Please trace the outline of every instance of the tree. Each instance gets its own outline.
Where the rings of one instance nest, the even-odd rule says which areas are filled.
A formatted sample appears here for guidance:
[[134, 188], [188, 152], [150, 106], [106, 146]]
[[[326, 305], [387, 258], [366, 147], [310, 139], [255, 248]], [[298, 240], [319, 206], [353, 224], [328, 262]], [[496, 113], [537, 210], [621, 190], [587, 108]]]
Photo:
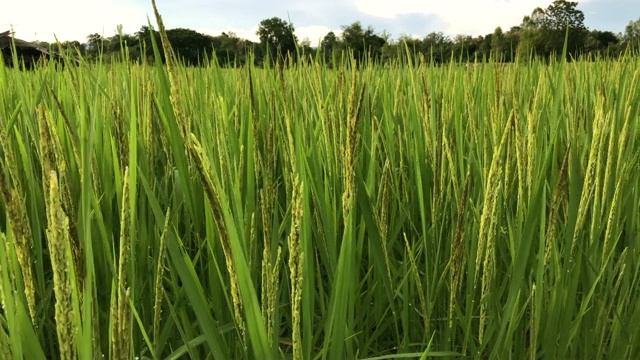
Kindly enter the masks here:
[[176, 54], [176, 56], [186, 64], [191, 65], [201, 64], [205, 60], [205, 56], [211, 56], [213, 48], [213, 42], [211, 37], [189, 29], [181, 28], [174, 29], [166, 30], [168, 40]]
[[76, 40], [72, 41], [66, 41], [61, 43], [60, 46], [60, 52], [65, 53], [70, 52], [74, 55], [75, 55], [77, 50], [80, 54], [84, 54], [85, 52], [85, 48], [83, 44]]
[[615, 49], [617, 44], [619, 43], [619, 39], [613, 32], [609, 31], [602, 31], [594, 30], [589, 32], [586, 38], [585, 43], [585, 51], [592, 54], [611, 55], [611, 51]]
[[298, 44], [300, 55], [301, 56], [302, 56], [307, 60], [313, 59], [314, 53], [315, 55], [315, 50], [311, 45], [311, 40], [307, 37], [306, 37]]
[[359, 21], [353, 23], [350, 25], [342, 27], [343, 31], [341, 37], [346, 47], [352, 50], [357, 61], [363, 60], [365, 54], [373, 59], [379, 59], [382, 54], [382, 49], [386, 42], [384, 38], [376, 34], [373, 28], [369, 26], [365, 30]]
[[296, 52], [296, 45], [298, 41], [294, 33], [294, 29], [293, 24], [285, 22], [285, 21], [277, 17], [273, 17], [261, 21], [257, 32], [256, 33], [260, 39], [261, 45], [264, 47], [265, 51], [277, 56], [281, 60], [286, 59], [289, 55], [293, 58], [295, 58]]
[[103, 39], [101, 35], [97, 33], [95, 33], [87, 36], [86, 41], [87, 39], [87, 52], [93, 55], [96, 55], [101, 48], [102, 42], [103, 44]]
[[[180, 28], [166, 30], [166, 34], [172, 49], [178, 59], [186, 65], [198, 65], [204, 63], [205, 59], [212, 57], [215, 42], [214, 37], [200, 33], [190, 29]], [[143, 26], [132, 37], [125, 35], [121, 35], [124, 43], [132, 44], [136, 54], [143, 57], [148, 61], [153, 61], [154, 54], [151, 39], [152, 34], [157, 44], [160, 48], [159, 54], [162, 61], [166, 61], [165, 55], [162, 49], [161, 40], [159, 32], [147, 26]], [[120, 42], [120, 37], [116, 37], [117, 44]]]
[[402, 59], [406, 58], [408, 50], [410, 58], [415, 59], [419, 58], [415, 56], [422, 54], [421, 53], [422, 48], [422, 40], [411, 36], [406, 34], [401, 34], [398, 39], [396, 43], [389, 41], [387, 43], [383, 49], [383, 59], [388, 62], [396, 57]]
[[340, 41], [339, 39], [333, 31], [332, 31], [328, 33], [327, 33], [321, 42], [320, 45], [324, 52], [331, 53], [334, 49], [339, 43]]
[[629, 45], [634, 49], [640, 48], [640, 18], [635, 21], [630, 21], [626, 27], [625, 26], [625, 31], [622, 37], [622, 40], [625, 45]]
[[523, 47], [526, 51], [532, 50], [539, 55], [548, 56], [552, 54], [560, 54], [563, 50], [566, 32], [568, 29], [567, 50], [568, 54], [576, 54], [583, 48], [586, 38], [588, 32], [584, 23], [584, 13], [577, 9], [578, 2], [563, 0], [556, 0], [545, 9], [537, 8], [532, 12], [531, 16], [527, 16], [523, 19], [522, 26], [522, 36], [521, 38]]
[[586, 30], [584, 23], [585, 16], [583, 12], [577, 9], [578, 2], [562, 0], [556, 0], [544, 10], [544, 15], [542, 18], [542, 27], [544, 28], [556, 30], [564, 30], [568, 27], [571, 30]]
[[507, 40], [503, 32], [501, 27], [497, 27], [494, 31], [491, 37], [491, 51], [493, 58], [499, 61], [504, 61], [506, 57], [506, 52], [508, 49]]
[[422, 41], [423, 45], [423, 52], [427, 60], [432, 60], [436, 63], [441, 63], [449, 61], [452, 54], [453, 48], [453, 43], [450, 38], [445, 35], [441, 32], [432, 32], [427, 34]]
[[[239, 38], [234, 32], [222, 32], [222, 34], [211, 38], [219, 65], [222, 66], [244, 65], [247, 60], [248, 51], [254, 44], [250, 41]], [[261, 53], [254, 52], [256, 58], [261, 57]]]
[[455, 61], [465, 62], [474, 61], [475, 55], [481, 44], [484, 38], [481, 37], [477, 38], [467, 35], [457, 35], [454, 39], [452, 49], [454, 60]]
[[[153, 35], [155, 42], [156, 40], [157, 45], [161, 47], [159, 31], [154, 30], [150, 27], [145, 25], [140, 28], [134, 35], [137, 41], [134, 47], [139, 57], [149, 62], [153, 62], [153, 57], [154, 57], [152, 45], [151, 36]], [[164, 52], [160, 50], [160, 54], [162, 61], [165, 61]]]
[[[334, 54], [338, 54], [342, 46], [341, 42], [337, 35], [332, 31], [326, 34], [320, 43], [320, 49], [321, 53], [324, 58], [326, 65], [333, 66], [332, 59], [334, 58]], [[339, 59], [335, 59], [336, 62]]]

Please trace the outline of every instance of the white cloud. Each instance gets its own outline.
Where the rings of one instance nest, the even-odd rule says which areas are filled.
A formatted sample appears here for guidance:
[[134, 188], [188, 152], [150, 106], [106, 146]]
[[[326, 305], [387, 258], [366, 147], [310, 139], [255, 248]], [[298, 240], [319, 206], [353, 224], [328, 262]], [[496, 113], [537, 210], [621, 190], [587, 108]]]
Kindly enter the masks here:
[[259, 38], [256, 34], [258, 27], [257, 25], [249, 29], [240, 29], [232, 26], [228, 26], [222, 29], [204, 28], [198, 28], [194, 30], [200, 33], [213, 36], [217, 36], [222, 34], [222, 32], [228, 33], [234, 33], [237, 37], [255, 42], [259, 42]]
[[[343, 31], [341, 30], [337, 30], [324, 26], [301, 26], [295, 28], [295, 34], [299, 42], [303, 41], [306, 38], [308, 38], [312, 47], [316, 47], [326, 34], [332, 31], [338, 35]], [[237, 37], [249, 40], [255, 42], [260, 42], [259, 37], [255, 34], [258, 30], [258, 26], [255, 26], [250, 29], [240, 29], [232, 26], [228, 26], [222, 29], [204, 28], [199, 28], [194, 30], [201, 33], [213, 36], [219, 36], [222, 32], [229, 33], [234, 33]]]
[[492, 32], [498, 25], [507, 30], [512, 26], [520, 24], [523, 17], [530, 14], [537, 7], [546, 8], [553, 0], [429, 0], [425, 1], [413, 0], [397, 0], [393, 1], [383, 0], [354, 0], [356, 7], [364, 13], [381, 18], [393, 19], [400, 15], [413, 14], [433, 15], [438, 16], [448, 27], [441, 31], [450, 34], [482, 35]]
[[0, 12], [0, 31], [9, 30], [12, 26], [16, 37], [27, 41], [38, 40], [51, 42], [55, 40], [55, 35], [61, 41], [74, 40], [85, 41], [88, 34], [98, 33], [106, 37], [115, 35], [118, 24], [122, 24], [124, 33], [135, 33], [142, 25], [147, 23], [147, 12], [151, 17], [152, 23], [155, 23], [151, 13], [142, 7], [134, 5], [124, 0], [107, 1], [89, 0], [27, 1], [23, 1], [8, 1], [2, 5], [2, 12]]
[[339, 30], [333, 30], [328, 27], [324, 26], [303, 26], [295, 28], [295, 34], [299, 42], [303, 41], [306, 37], [310, 42], [311, 47], [317, 47], [324, 37], [331, 31], [337, 34]]

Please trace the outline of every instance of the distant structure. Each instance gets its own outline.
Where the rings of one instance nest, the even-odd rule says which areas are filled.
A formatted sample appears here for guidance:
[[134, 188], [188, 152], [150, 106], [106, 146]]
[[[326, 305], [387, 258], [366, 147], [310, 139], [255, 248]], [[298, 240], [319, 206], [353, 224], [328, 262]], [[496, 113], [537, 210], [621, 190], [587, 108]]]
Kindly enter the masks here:
[[64, 57], [58, 53], [52, 52], [42, 46], [13, 37], [9, 31], [4, 32], [0, 33], [0, 49], [5, 65], [12, 67], [17, 67], [21, 64], [14, 64], [12, 53], [12, 45], [15, 44], [16, 52], [19, 63], [20, 62], [24, 61], [25, 67], [32, 70], [41, 58], [60, 60]]

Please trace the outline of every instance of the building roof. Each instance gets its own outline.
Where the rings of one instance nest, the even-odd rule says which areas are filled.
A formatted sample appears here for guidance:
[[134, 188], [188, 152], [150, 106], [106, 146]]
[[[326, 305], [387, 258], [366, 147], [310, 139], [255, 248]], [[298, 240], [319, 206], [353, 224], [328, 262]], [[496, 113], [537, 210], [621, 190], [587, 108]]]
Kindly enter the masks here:
[[6, 31], [1, 33], [0, 34], [0, 49], [4, 50], [10, 48], [12, 44], [12, 40], [15, 44], [16, 48], [22, 50], [28, 50], [26, 49], [34, 50], [50, 55], [52, 53], [47, 49], [39, 45], [26, 41], [16, 38], [11, 35], [10, 31]]
[[27, 41], [21, 40], [12, 36], [9, 31], [4, 31], [6, 32], [0, 33], [0, 48], [4, 49], [11, 47], [11, 43], [12, 39], [15, 44], [16, 44], [16, 48], [20, 48], [22, 49], [27, 48], [37, 50], [41, 52], [49, 54], [49, 50], [48, 50], [41, 46]]

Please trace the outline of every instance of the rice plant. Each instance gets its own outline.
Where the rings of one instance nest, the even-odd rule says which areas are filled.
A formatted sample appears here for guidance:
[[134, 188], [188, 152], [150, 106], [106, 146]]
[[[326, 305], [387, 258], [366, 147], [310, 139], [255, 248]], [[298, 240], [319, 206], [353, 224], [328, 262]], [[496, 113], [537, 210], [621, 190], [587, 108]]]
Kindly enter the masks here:
[[[318, 61], [279, 67], [223, 69], [213, 61], [200, 68], [183, 66], [164, 40], [153, 44], [157, 62], [149, 66], [124, 60], [60, 68], [44, 64], [29, 72], [0, 66], [0, 359], [138, 358], [143, 359], [256, 359], [529, 358], [640, 358], [640, 123], [640, 58], [544, 63], [534, 59], [507, 64], [490, 61], [472, 68], [451, 64], [439, 68], [425, 61], [398, 62], [385, 67], [344, 57], [337, 68]], [[159, 62], [164, 51], [168, 64]]]

